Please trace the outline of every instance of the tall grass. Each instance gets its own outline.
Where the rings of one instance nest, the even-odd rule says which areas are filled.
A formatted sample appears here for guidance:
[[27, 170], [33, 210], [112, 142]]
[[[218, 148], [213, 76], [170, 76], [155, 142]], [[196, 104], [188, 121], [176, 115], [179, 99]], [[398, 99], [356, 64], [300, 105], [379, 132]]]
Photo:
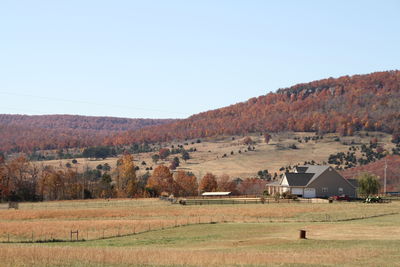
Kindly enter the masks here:
[[299, 249], [291, 250], [291, 254], [284, 251], [257, 251], [253, 250], [243, 251], [222, 252], [206, 250], [199, 250], [155, 249], [145, 248], [141, 249], [121, 248], [90, 248], [56, 247], [8, 246], [0, 248], [0, 257], [2, 260], [2, 264], [11, 266], [46, 265], [66, 265], [87, 266], [100, 265], [105, 266], [121, 264], [126, 265], [143, 265], [204, 266], [228, 266], [257, 265], [264, 266], [267, 264], [289, 264], [293, 263], [310, 265], [314, 264], [318, 265], [322, 263], [335, 265], [349, 263], [355, 263], [361, 259], [366, 259], [366, 254], [370, 257], [378, 257], [382, 252], [371, 249], [359, 248], [320, 248], [313, 250], [308, 250], [306, 254], [303, 249]]

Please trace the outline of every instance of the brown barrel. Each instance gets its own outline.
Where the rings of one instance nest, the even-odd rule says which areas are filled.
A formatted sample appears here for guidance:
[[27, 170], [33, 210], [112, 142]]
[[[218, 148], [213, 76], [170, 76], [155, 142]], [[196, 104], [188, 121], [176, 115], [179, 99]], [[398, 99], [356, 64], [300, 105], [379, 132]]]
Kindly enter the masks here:
[[306, 230], [298, 230], [300, 231], [299, 234], [299, 238], [302, 239], [306, 239]]

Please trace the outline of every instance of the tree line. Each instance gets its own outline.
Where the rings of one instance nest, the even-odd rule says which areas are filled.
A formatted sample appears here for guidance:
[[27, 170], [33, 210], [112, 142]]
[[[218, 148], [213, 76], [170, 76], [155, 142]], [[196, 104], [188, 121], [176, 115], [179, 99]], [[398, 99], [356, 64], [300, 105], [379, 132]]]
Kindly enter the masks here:
[[267, 181], [260, 178], [232, 179], [227, 175], [216, 176], [210, 172], [200, 179], [192, 173], [183, 171], [172, 172], [170, 168], [164, 165], [160, 165], [155, 168], [152, 174], [148, 172], [138, 175], [132, 154], [126, 153], [118, 159], [116, 166], [112, 168], [108, 165], [98, 165], [96, 169], [86, 168], [82, 171], [72, 167], [59, 167], [39, 165], [30, 161], [24, 156], [17, 157], [6, 161], [4, 157], [0, 157], [0, 201], [26, 201], [59, 200], [96, 198], [153, 197], [164, 194], [182, 197], [195, 196], [207, 191], [228, 191], [234, 194], [263, 194]]

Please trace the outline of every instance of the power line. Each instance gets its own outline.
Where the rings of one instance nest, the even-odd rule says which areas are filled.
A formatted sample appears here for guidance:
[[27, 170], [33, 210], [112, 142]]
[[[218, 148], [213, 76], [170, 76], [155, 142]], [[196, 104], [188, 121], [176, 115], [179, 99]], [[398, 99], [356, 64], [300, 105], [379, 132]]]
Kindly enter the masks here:
[[[105, 107], [110, 108], [110, 107], [114, 108], [127, 109], [132, 110], [130, 109], [148, 111], [164, 112], [176, 114], [188, 116], [185, 114], [179, 112], [168, 110], [157, 109], [153, 109], [138, 107], [126, 106], [122, 105], [104, 104], [97, 103], [88, 101], [76, 100], [67, 99], [42, 96], [29, 94], [22, 94], [10, 92], [0, 91], [0, 94], [7, 95], [15, 96], [24, 97], [36, 98], [45, 100], [54, 101], [64, 102], [75, 103]], [[16, 108], [11, 108], [14, 109]]]
[[12, 107], [2, 106], [0, 107], [6, 109], [15, 110], [21, 112], [31, 112], [45, 114], [46, 112], [36, 110], [28, 109], [23, 109]]

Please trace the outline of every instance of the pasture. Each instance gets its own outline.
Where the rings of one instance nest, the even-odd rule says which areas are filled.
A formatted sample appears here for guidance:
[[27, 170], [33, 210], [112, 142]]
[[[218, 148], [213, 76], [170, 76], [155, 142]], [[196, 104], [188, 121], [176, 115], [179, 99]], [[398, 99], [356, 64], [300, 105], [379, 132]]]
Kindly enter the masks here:
[[[400, 203], [396, 201], [386, 204], [368, 204], [351, 202], [323, 204], [311, 203], [228, 204], [185, 206], [154, 199], [124, 199], [116, 200], [59, 201], [38, 203], [22, 203], [19, 210], [0, 209], [0, 266], [46, 266], [50, 265], [95, 266], [253, 266], [273, 265], [286, 266], [338, 266], [399, 266], [400, 258], [400, 232], [399, 219]], [[308, 240], [298, 240], [298, 229], [306, 229]], [[70, 241], [70, 230], [79, 230], [79, 241]]]
[[[256, 135], [251, 135], [252, 140], [255, 142], [255, 151], [247, 151], [248, 147], [242, 143], [243, 136], [231, 136], [217, 139], [213, 138], [206, 139], [199, 143], [184, 145], [185, 149], [196, 148], [197, 152], [190, 152], [191, 159], [185, 162], [181, 158], [181, 163], [177, 170], [189, 171], [195, 174], [199, 179], [209, 172], [218, 175], [227, 174], [233, 178], [238, 177], [246, 178], [249, 177], [256, 177], [258, 171], [268, 169], [270, 173], [279, 172], [279, 168], [286, 166], [313, 160], [320, 163], [327, 162], [329, 155], [348, 151], [349, 145], [344, 144], [354, 142], [355, 146], [363, 143], [368, 144], [370, 140], [373, 136], [377, 136], [381, 145], [389, 150], [394, 146], [390, 141], [390, 135], [378, 132], [369, 134], [369, 136], [357, 136], [341, 137], [341, 142], [335, 141], [338, 135], [332, 134], [326, 134], [322, 140], [312, 140], [300, 143], [293, 138], [302, 138], [315, 135], [311, 133], [295, 132], [297, 133], [285, 133], [273, 134], [269, 144], [265, 143], [262, 136]], [[95, 169], [97, 165], [107, 163], [113, 168], [116, 166], [117, 158], [108, 158], [104, 160], [92, 160], [79, 158], [77, 164], [72, 164], [72, 168], [77, 168], [78, 171], [84, 171], [87, 167]], [[134, 155], [135, 165], [140, 168], [137, 174], [145, 174], [146, 168], [151, 166], [154, 169], [157, 165], [151, 160], [151, 156], [157, 152], [151, 153], [140, 153]], [[40, 161], [35, 163], [41, 165], [49, 165], [64, 168], [67, 163], [71, 163], [71, 160], [52, 160], [50, 161]], [[184, 144], [184, 142], [163, 143], [164, 147], [169, 148]], [[165, 161], [161, 160], [156, 164], [164, 164], [169, 165], [169, 160], [176, 156], [180, 157], [180, 153], [175, 155], [171, 155]], [[297, 149], [292, 149], [288, 147], [293, 144], [297, 145]], [[147, 165], [140, 165], [144, 160]], [[225, 153], [227, 157], [223, 157]]]

